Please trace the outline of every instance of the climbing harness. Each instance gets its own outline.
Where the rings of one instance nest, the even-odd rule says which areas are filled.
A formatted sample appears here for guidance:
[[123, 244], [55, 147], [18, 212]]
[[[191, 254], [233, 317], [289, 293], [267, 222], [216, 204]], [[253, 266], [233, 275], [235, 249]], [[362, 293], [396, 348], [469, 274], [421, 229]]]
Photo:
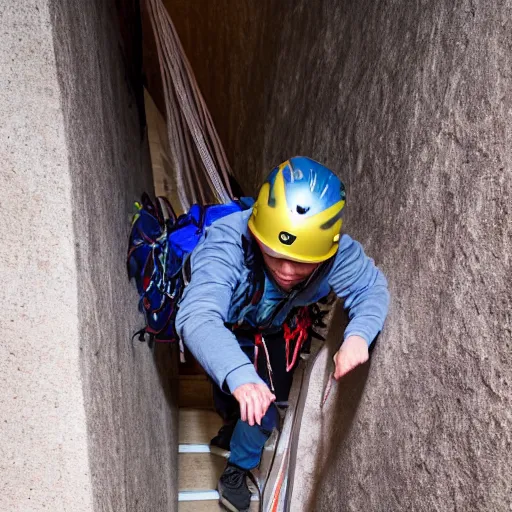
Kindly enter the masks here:
[[[298, 312], [295, 319], [296, 325], [293, 331], [287, 323], [284, 324], [284, 337], [286, 344], [286, 370], [289, 371], [296, 366], [297, 358], [304, 344], [307, 340], [310, 334], [310, 329], [313, 324], [310, 314], [310, 307], [303, 307]], [[294, 348], [292, 357], [290, 361], [290, 346], [292, 341], [294, 341]]]
[[[291, 371], [296, 367], [298, 356], [305, 347], [306, 342], [313, 336], [322, 338], [312, 329], [315, 326], [324, 326], [323, 321], [324, 312], [316, 305], [312, 306], [304, 306], [297, 309], [283, 325], [283, 338], [285, 343], [286, 373]], [[261, 332], [257, 332], [254, 336], [255, 343], [254, 358], [254, 365], [256, 370], [258, 370], [258, 361], [259, 349], [263, 347], [269, 380], [272, 392], [274, 392], [273, 373], [270, 361], [269, 353], [265, 339]]]

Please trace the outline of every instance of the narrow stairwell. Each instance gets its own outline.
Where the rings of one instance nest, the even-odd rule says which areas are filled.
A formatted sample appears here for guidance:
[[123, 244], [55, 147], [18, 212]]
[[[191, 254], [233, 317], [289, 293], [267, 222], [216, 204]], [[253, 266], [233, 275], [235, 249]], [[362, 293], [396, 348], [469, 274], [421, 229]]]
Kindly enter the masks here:
[[[179, 512], [204, 512], [224, 510], [218, 502], [217, 482], [225, 466], [228, 453], [220, 450], [214, 452], [210, 449], [209, 442], [211, 438], [215, 436], [222, 425], [222, 420], [213, 409], [212, 387], [205, 374], [180, 376], [179, 415]], [[259, 510], [258, 493], [256, 489], [252, 487], [253, 501], [250, 508], [251, 512]]]

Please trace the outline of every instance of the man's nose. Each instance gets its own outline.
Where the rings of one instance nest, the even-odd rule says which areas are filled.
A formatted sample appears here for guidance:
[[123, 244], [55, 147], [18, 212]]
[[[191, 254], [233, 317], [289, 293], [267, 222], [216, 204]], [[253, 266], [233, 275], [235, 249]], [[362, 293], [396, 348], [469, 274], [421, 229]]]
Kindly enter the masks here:
[[291, 275], [295, 274], [295, 270], [294, 266], [292, 262], [288, 260], [282, 260], [281, 263], [281, 272], [284, 274]]

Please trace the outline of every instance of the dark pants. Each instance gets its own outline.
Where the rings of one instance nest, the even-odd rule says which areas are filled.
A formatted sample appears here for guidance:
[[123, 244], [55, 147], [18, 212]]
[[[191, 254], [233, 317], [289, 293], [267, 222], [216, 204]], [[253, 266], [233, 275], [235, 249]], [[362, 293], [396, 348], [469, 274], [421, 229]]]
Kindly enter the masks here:
[[[291, 387], [293, 377], [294, 367], [290, 372], [286, 372], [286, 345], [282, 332], [264, 337], [269, 355], [270, 365], [272, 369], [272, 380], [276, 397], [276, 404], [271, 405], [262, 419], [261, 424], [252, 426], [240, 420], [240, 411], [238, 403], [232, 395], [224, 393], [218, 386], [214, 385], [214, 401], [217, 412], [221, 415], [225, 422], [237, 422], [233, 434], [230, 447], [231, 453], [229, 462], [247, 470], [252, 469], [259, 464], [263, 447], [273, 429], [279, 427], [279, 413], [276, 407], [286, 405]], [[254, 335], [245, 333], [235, 332], [241, 348], [254, 364], [255, 346]], [[268, 373], [266, 356], [263, 347], [259, 347], [257, 361], [257, 371], [260, 377], [270, 386], [270, 378]]]

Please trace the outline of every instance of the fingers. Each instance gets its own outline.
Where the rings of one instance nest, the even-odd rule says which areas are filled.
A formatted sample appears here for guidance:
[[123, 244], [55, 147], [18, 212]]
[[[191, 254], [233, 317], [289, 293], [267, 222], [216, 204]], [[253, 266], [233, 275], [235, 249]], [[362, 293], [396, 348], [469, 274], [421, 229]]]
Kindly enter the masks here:
[[242, 421], [247, 421], [247, 402], [245, 399], [241, 399], [237, 398], [240, 408], [240, 412]]
[[252, 426], [256, 424], [260, 425], [262, 419], [266, 413], [271, 403], [275, 401], [275, 397], [270, 391], [266, 385], [260, 384], [246, 384], [239, 387], [232, 393], [239, 403], [240, 407], [241, 419], [247, 422]]
[[256, 401], [255, 399], [255, 411], [254, 422], [258, 424], [259, 425], [261, 425], [261, 420], [264, 415], [265, 414], [267, 409], [264, 406], [264, 401], [262, 396], [260, 395]]
[[273, 396], [270, 392], [266, 386], [258, 385], [253, 396], [252, 394], [254, 410], [253, 408], [254, 415], [253, 419], [253, 423], [251, 423], [251, 419], [248, 414], [248, 420], [250, 425], [256, 423], [261, 426], [261, 421], [269, 407]]
[[267, 411], [270, 406], [276, 399], [275, 395], [271, 392], [267, 386], [261, 386], [262, 396], [262, 418], [266, 413]]
[[341, 351], [334, 356], [335, 368], [334, 376], [336, 380], [337, 380], [344, 376], [356, 366], [355, 362], [349, 357]]
[[254, 425], [255, 413], [256, 405], [253, 394], [249, 394], [246, 398], [247, 412], [247, 419], [246, 421], [252, 426]]
[[276, 396], [272, 393], [268, 387], [265, 387], [264, 390], [265, 397], [266, 403], [266, 409], [276, 400]]
[[336, 380], [338, 380], [342, 377], [348, 373], [359, 364], [359, 363], [352, 361], [348, 361], [347, 358], [341, 358], [341, 362], [337, 364], [336, 364], [334, 376]]
[[361, 351], [346, 349], [342, 347], [335, 355], [333, 359], [335, 364], [334, 378], [338, 380], [347, 374], [361, 364], [365, 363], [368, 359], [368, 355], [367, 351]]
[[275, 397], [270, 391], [267, 387], [260, 386], [259, 393], [259, 398], [258, 402], [257, 415], [255, 418], [255, 422], [259, 425], [261, 425], [261, 420], [265, 415], [269, 407], [274, 400], [275, 402]]
[[264, 386], [266, 387], [262, 387], [262, 398], [263, 402], [264, 412], [264, 414], [272, 402], [274, 402], [276, 399], [275, 395], [270, 391], [268, 387]]

